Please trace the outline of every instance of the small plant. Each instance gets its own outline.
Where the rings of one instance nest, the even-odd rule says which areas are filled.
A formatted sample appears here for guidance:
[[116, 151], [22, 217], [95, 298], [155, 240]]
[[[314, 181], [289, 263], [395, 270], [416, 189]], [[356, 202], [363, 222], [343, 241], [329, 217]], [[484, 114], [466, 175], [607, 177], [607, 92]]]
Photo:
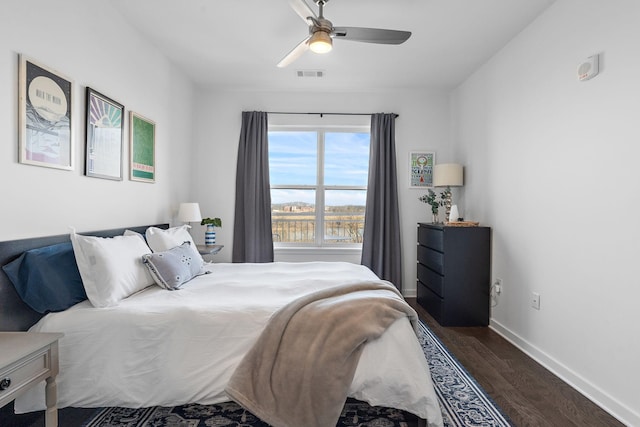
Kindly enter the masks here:
[[210, 224], [214, 226], [215, 227], [222, 227], [222, 223], [221, 219], [216, 217], [217, 218], [206, 218], [202, 219], [201, 224], [202, 225], [208, 225]]
[[440, 202], [436, 200], [436, 195], [434, 191], [430, 189], [429, 189], [427, 194], [420, 197], [419, 198], [420, 201], [424, 203], [429, 204], [431, 207], [431, 211], [433, 215], [437, 215], [438, 214], [439, 206]]

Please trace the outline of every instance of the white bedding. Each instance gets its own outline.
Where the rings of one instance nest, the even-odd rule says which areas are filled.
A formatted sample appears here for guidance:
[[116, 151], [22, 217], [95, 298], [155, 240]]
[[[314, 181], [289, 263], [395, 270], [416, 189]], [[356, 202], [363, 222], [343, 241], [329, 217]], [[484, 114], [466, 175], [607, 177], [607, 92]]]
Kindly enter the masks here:
[[[308, 263], [234, 264], [207, 264], [212, 273], [195, 278], [176, 292], [151, 286], [111, 307], [95, 308], [86, 300], [63, 312], [49, 314], [30, 329], [34, 331], [57, 331], [65, 334], [59, 343], [58, 407], [92, 407], [115, 406], [128, 407], [171, 406], [189, 403], [211, 404], [228, 401], [224, 388], [236, 366], [254, 342], [273, 313], [297, 297], [340, 283], [351, 283], [378, 279], [368, 268], [354, 264], [313, 262]], [[381, 338], [366, 345], [348, 395], [368, 403], [406, 410], [428, 420], [430, 425], [442, 425], [440, 410], [424, 355], [408, 319], [402, 318], [394, 323]], [[14, 405], [18, 413], [44, 409], [44, 384], [20, 396]]]

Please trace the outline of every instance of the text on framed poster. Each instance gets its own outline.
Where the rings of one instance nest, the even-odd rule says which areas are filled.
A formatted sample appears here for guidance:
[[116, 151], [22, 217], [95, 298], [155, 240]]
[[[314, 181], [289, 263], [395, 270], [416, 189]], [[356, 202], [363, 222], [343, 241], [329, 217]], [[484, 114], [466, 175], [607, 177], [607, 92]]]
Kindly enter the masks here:
[[435, 152], [429, 151], [413, 151], [409, 153], [410, 181], [410, 187], [416, 188], [433, 187], [433, 169], [435, 162]]

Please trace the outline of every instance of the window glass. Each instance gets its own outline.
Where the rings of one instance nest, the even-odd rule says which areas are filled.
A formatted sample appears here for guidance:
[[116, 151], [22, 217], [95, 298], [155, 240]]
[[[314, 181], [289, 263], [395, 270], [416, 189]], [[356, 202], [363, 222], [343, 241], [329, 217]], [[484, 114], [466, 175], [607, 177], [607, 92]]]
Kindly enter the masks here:
[[317, 132], [269, 132], [268, 139], [269, 151], [270, 181], [271, 185], [315, 185], [317, 181]]
[[324, 222], [324, 240], [328, 243], [362, 243], [362, 235], [364, 227], [364, 220], [366, 196], [366, 190], [325, 190], [325, 197]]
[[280, 242], [315, 243], [316, 214], [315, 207], [316, 190], [289, 189], [271, 189], [272, 223], [272, 233], [274, 243]]
[[283, 130], [269, 131], [269, 159], [272, 207], [272, 232], [275, 245], [333, 246], [343, 244], [360, 245], [362, 241], [369, 157], [369, 133], [360, 131], [329, 131], [324, 129], [310, 130]]
[[366, 186], [368, 178], [369, 152], [369, 144], [370, 138], [368, 133], [336, 132], [326, 132], [325, 138], [324, 185], [343, 185]]

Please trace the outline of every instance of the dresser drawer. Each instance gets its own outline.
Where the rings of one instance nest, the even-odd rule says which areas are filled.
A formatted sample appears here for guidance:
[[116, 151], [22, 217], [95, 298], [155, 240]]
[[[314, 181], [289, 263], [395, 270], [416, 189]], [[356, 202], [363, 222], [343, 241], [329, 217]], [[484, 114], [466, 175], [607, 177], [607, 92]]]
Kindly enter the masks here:
[[437, 294], [442, 297], [444, 297], [444, 290], [443, 286], [444, 282], [444, 277], [430, 269], [419, 263], [418, 262], [417, 268], [417, 272], [418, 280], [424, 284], [430, 289]]
[[426, 266], [440, 274], [444, 274], [444, 254], [429, 248], [419, 245], [417, 249], [418, 261], [422, 264]]
[[417, 282], [417, 293], [418, 295], [417, 300], [420, 305], [425, 308], [430, 315], [437, 321], [440, 323], [442, 322], [443, 308], [444, 304], [444, 300], [425, 286], [422, 282]]
[[6, 379], [10, 380], [10, 385], [4, 390], [0, 391], [0, 401], [11, 394], [15, 397], [19, 391], [33, 380], [49, 371], [49, 360], [47, 350], [41, 353], [36, 355], [28, 360], [24, 360], [8, 367], [0, 372], [0, 380]]
[[419, 244], [436, 250], [444, 253], [444, 232], [442, 229], [438, 229], [422, 226], [418, 227], [418, 242]]

